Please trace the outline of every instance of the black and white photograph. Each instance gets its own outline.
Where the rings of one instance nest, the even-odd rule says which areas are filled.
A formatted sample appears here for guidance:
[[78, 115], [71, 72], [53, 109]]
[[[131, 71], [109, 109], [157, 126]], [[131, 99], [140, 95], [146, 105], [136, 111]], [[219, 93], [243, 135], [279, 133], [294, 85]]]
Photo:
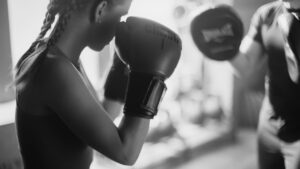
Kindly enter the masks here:
[[0, 169], [300, 169], [300, 0], [0, 0]]

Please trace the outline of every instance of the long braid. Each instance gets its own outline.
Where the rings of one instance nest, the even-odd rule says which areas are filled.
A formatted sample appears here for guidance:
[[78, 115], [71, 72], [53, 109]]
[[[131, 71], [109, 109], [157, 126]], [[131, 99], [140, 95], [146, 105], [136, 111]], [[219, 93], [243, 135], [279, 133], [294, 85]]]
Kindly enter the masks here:
[[[71, 15], [70, 17], [70, 12], [67, 11], [62, 14], [61, 15], [55, 28], [55, 30], [51, 36], [48, 42], [48, 46], [51, 46], [55, 44], [59, 39], [61, 35], [64, 31], [69, 19], [70, 19]], [[65, 9], [68, 10], [70, 9]]]
[[50, 28], [55, 19], [55, 15], [59, 12], [57, 10], [56, 12], [54, 8], [55, 6], [51, 3], [50, 2], [47, 8], [49, 8], [48, 9], [46, 13], [45, 18], [43, 22], [43, 27], [42, 25], [41, 31], [36, 39], [31, 45], [30, 47], [23, 55], [19, 60], [16, 66], [17, 68], [21, 68], [20, 67], [25, 59], [34, 52], [34, 51], [36, 47], [41, 41], [42, 39]]
[[59, 39], [61, 35], [61, 33], [63, 33], [68, 22], [71, 17], [71, 12], [73, 11], [80, 10], [86, 4], [86, 0], [81, 1], [83, 2], [76, 0], [71, 0], [68, 5], [67, 5], [62, 13], [60, 13], [60, 16], [54, 32], [49, 40], [48, 45], [50, 46], [55, 44]]
[[[78, 2], [78, 0], [51, 0], [47, 8], [46, 15], [41, 28], [41, 31], [35, 41], [31, 45], [29, 49], [25, 52], [18, 62], [16, 66], [15, 84], [20, 84], [21, 89], [26, 84], [26, 80], [34, 75], [38, 68], [39, 63], [43, 60], [44, 56], [47, 51], [49, 46], [54, 45], [57, 41], [66, 27], [67, 23], [71, 16], [71, 11], [79, 9], [86, 4], [87, 0], [82, 0], [82, 2]], [[51, 28], [57, 14], [59, 14], [59, 20], [54, 31], [51, 36], [49, 40], [44, 40], [44, 38], [47, 33]]]

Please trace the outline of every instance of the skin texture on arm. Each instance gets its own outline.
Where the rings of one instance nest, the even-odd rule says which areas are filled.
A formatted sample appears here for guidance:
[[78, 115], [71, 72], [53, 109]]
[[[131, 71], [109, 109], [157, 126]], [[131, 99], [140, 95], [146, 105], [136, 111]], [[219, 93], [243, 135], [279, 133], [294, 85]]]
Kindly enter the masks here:
[[247, 87], [252, 87], [252, 86], [259, 81], [264, 80], [265, 76], [267, 72], [267, 57], [264, 53], [264, 50], [261, 44], [251, 38], [246, 36], [243, 40], [240, 47], [240, 50], [236, 57], [234, 57], [231, 61], [230, 59], [230, 64], [233, 66], [235, 73], [239, 80], [242, 80]]
[[43, 100], [48, 107], [56, 113], [61, 118], [74, 134], [90, 146], [113, 160], [126, 165], [132, 165], [136, 160], [140, 152], [149, 128], [149, 120], [141, 118], [124, 117], [119, 127], [116, 127], [100, 103], [99, 100], [94, 97], [84, 82], [83, 78], [74, 66], [68, 60], [61, 57], [54, 57], [48, 57], [43, 64], [41, 71], [42, 76], [40, 81], [41, 85], [41, 91], [44, 96]]
[[114, 120], [120, 115], [121, 111], [122, 110], [126, 99], [125, 99], [127, 91], [128, 84], [129, 70], [127, 66], [120, 60], [119, 56], [115, 52], [112, 58], [111, 57], [112, 61], [110, 68], [106, 71], [105, 81], [103, 85], [103, 98], [102, 103], [104, 107], [108, 112], [112, 120]]
[[250, 88], [254, 87], [259, 83], [263, 83], [268, 67], [267, 62], [268, 58], [265, 54], [265, 48], [263, 45], [263, 36], [262, 34], [265, 17], [267, 15], [265, 11], [266, 11], [264, 5], [256, 10], [252, 17], [250, 25], [249, 30], [244, 38], [241, 43], [237, 56], [230, 61], [231, 64], [234, 68], [236, 72], [235, 72], [238, 78], [237, 79], [242, 81], [246, 87]]
[[96, 98], [98, 99], [99, 98], [98, 93], [93, 86], [89, 79], [83, 66], [81, 61], [79, 61], [79, 69], [83, 79], [86, 85], [90, 91], [95, 97]]
[[118, 101], [113, 100], [103, 97], [105, 98], [101, 101], [104, 108], [107, 112], [109, 117], [113, 120], [114, 120], [119, 116], [122, 111], [124, 105], [125, 104]]
[[[124, 105], [124, 103], [117, 101], [109, 99], [104, 97], [104, 99], [100, 101], [103, 107], [106, 111], [109, 117], [113, 120], [114, 120], [119, 116], [122, 111], [122, 109]], [[83, 79], [86, 85], [95, 98], [95, 99], [99, 99], [100, 98], [97, 91], [95, 89], [91, 83], [87, 75], [83, 66], [80, 61], [80, 71]]]

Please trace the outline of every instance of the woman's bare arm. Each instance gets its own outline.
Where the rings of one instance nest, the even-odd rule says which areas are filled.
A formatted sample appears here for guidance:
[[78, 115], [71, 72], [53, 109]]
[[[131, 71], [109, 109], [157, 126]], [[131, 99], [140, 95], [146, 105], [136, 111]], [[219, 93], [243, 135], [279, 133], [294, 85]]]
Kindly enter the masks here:
[[[114, 120], [119, 116], [122, 111], [122, 109], [124, 105], [124, 103], [119, 101], [113, 100], [105, 97], [101, 100], [100, 101], [103, 107], [106, 111], [109, 117], [113, 120]], [[92, 84], [89, 79], [82, 64], [80, 62], [80, 70], [82, 74], [83, 78], [86, 83], [87, 86], [91, 92], [95, 97], [95, 98], [99, 99], [102, 97], [99, 97], [99, 93], [97, 92]]]
[[91, 93], [84, 82], [81, 75], [71, 63], [64, 59], [56, 58], [47, 58], [41, 70], [44, 75], [41, 81], [42, 91], [45, 96], [44, 100], [53, 111], [57, 113], [75, 135], [76, 135], [89, 145], [106, 156], [120, 163], [127, 165], [133, 164], [136, 160], [140, 152], [149, 128], [149, 120], [147, 119], [132, 117], [124, 117], [119, 127], [116, 127], [98, 100]]

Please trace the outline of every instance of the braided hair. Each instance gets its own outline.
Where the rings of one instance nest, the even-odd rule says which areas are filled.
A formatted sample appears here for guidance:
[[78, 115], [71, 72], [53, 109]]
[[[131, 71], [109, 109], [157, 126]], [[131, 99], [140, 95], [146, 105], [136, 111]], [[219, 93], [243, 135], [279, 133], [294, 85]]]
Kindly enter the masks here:
[[[22, 56], [19, 60], [16, 65], [16, 71], [14, 83], [19, 88], [24, 87], [29, 79], [33, 77], [38, 68], [41, 62], [48, 51], [48, 48], [56, 43], [60, 37], [64, 30], [71, 16], [72, 11], [79, 10], [83, 8], [86, 4], [92, 1], [92, 0], [51, 0], [47, 7], [47, 11], [45, 15], [45, 18], [39, 34], [35, 41], [33, 42], [29, 48]], [[54, 30], [50, 35], [49, 38], [45, 38], [45, 36], [52, 26], [52, 25], [58, 15], [58, 20]], [[99, 3], [102, 0], [93, 0], [95, 3]]]

